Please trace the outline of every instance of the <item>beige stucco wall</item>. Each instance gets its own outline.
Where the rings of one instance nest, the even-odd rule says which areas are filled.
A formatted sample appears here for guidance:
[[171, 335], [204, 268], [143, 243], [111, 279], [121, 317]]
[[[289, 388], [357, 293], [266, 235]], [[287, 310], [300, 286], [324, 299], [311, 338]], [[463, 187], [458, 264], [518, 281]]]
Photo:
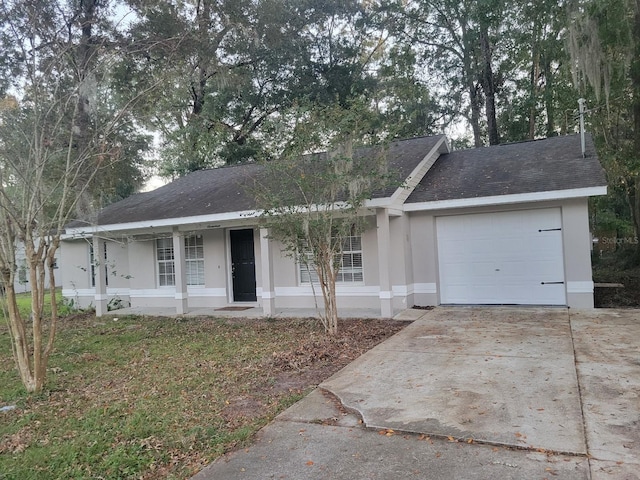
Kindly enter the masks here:
[[203, 232], [204, 257], [205, 269], [205, 287], [214, 288], [226, 289], [227, 275], [227, 264], [224, 247], [225, 245], [224, 230], [220, 229], [216, 229]]
[[390, 217], [390, 251], [388, 252], [390, 256], [390, 270], [393, 295], [393, 305], [394, 309], [402, 309], [411, 308], [415, 303], [415, 296], [414, 289], [410, 287], [413, 283], [413, 260], [411, 238], [411, 226], [409, 216], [405, 214], [401, 216], [394, 216]]
[[86, 289], [90, 288], [89, 249], [89, 244], [86, 240], [82, 240], [67, 241], [61, 242], [60, 251], [60, 264], [64, 266], [64, 274], [62, 277], [62, 286], [63, 290], [71, 290]]
[[108, 293], [114, 293], [110, 290], [119, 290], [128, 292], [131, 275], [130, 274], [129, 265], [128, 242], [126, 241], [106, 241], [107, 255], [108, 289]]
[[437, 294], [437, 288], [438, 280], [435, 217], [432, 213], [422, 212], [412, 212], [409, 216], [410, 230], [411, 234], [410, 241], [412, 264], [413, 281], [409, 286], [409, 290], [413, 292], [415, 304], [419, 306], [439, 305], [439, 298]]
[[590, 309], [594, 307], [591, 256], [591, 236], [589, 227], [588, 200], [584, 199], [576, 199], [565, 202], [562, 208], [562, 214], [565, 267], [565, 278], [567, 290], [567, 303], [571, 308], [582, 309]]
[[[91, 286], [90, 239], [75, 239], [61, 242], [60, 253], [60, 264], [64, 273], [62, 277], [62, 292], [64, 297], [71, 299], [81, 308], [86, 308], [94, 304], [95, 294], [95, 288]], [[127, 242], [106, 240], [107, 250], [107, 270], [108, 280], [107, 295], [110, 300], [116, 297], [120, 298], [125, 305], [129, 305], [130, 271], [130, 265]]]

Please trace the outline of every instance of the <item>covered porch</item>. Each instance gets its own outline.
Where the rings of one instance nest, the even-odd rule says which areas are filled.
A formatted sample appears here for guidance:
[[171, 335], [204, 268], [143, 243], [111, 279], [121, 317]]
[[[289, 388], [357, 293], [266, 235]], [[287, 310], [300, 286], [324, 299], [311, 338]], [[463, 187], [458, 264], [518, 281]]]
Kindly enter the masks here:
[[[95, 285], [89, 297], [96, 310], [96, 316], [110, 315], [200, 316], [275, 317], [319, 317], [319, 310], [313, 307], [313, 295], [318, 306], [322, 310], [322, 298], [308, 285], [304, 285], [296, 275], [297, 267], [291, 260], [283, 258], [280, 247], [270, 238], [268, 229], [258, 227], [252, 219], [234, 220], [215, 223], [186, 223], [182, 225], [165, 226], [163, 230], [154, 229], [157, 233], [141, 230], [111, 231], [94, 232], [90, 241], [94, 252], [106, 252], [105, 243], [119, 233], [126, 240], [128, 269], [133, 273], [126, 287], [119, 290], [128, 300], [144, 295], [151, 298], [143, 305], [131, 303], [130, 307], [110, 311], [109, 301], [113, 298], [115, 289], [108, 285], [107, 262], [97, 262], [93, 276]], [[358, 283], [340, 286], [338, 294], [344, 304], [340, 308], [341, 316], [349, 318], [389, 318], [402, 309], [412, 305], [408, 290], [392, 284], [392, 266], [402, 264], [403, 277], [407, 268], [404, 251], [404, 242], [398, 240], [396, 248], [392, 249], [391, 218], [401, 220], [400, 211], [378, 208], [375, 212], [369, 211], [371, 226], [366, 237], [363, 257], [368, 265], [365, 278]], [[217, 252], [214, 265], [207, 267], [218, 272], [214, 285], [208, 279], [199, 286], [188, 283], [188, 260], [185, 256], [185, 240], [195, 232], [216, 232], [217, 243], [204, 243], [204, 250]], [[152, 248], [135, 239], [147, 240], [155, 236], [163, 236], [171, 251], [170, 258], [172, 282], [170, 287], [147, 288], [157, 281], [158, 273], [149, 273], [153, 268]], [[252, 232], [244, 251], [251, 250], [251, 258], [238, 260], [234, 257], [232, 232]], [[246, 296], [238, 296], [237, 279], [248, 262], [251, 271], [247, 275], [250, 293]], [[406, 222], [400, 221], [398, 234], [406, 233]], [[401, 261], [391, 261], [389, 252], [394, 252]], [[146, 264], [141, 260], [146, 255]], [[401, 278], [399, 284], [406, 284]]]

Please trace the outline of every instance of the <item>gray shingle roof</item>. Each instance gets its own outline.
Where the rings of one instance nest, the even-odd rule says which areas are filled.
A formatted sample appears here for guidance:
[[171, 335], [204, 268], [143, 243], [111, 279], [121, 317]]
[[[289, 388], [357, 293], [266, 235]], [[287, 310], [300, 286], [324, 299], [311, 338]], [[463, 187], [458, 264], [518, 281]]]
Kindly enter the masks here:
[[[409, 197], [407, 203], [421, 202], [570, 189], [606, 185], [603, 169], [598, 162], [592, 140], [587, 137], [587, 157], [582, 159], [579, 136], [573, 135], [521, 143], [458, 151], [442, 155]], [[246, 164], [194, 172], [153, 191], [134, 195], [100, 210], [97, 220], [98, 226], [253, 210], [256, 206], [249, 187], [264, 171], [264, 166], [256, 164]], [[405, 180], [424, 157], [443, 137], [433, 136], [396, 141], [389, 145], [388, 154], [389, 167], [400, 183]], [[396, 188], [388, 188], [374, 194], [374, 198], [390, 197]], [[356, 155], [372, 155], [374, 147], [357, 150]], [[76, 227], [87, 223], [74, 222], [68, 227]]]
[[441, 156], [409, 197], [406, 203], [413, 203], [503, 195], [606, 186], [604, 171], [599, 163], [591, 136], [587, 135], [586, 142], [586, 157], [582, 158], [579, 134], [532, 141], [456, 151]]
[[[153, 191], [134, 195], [104, 208], [98, 213], [97, 225], [107, 225], [195, 216], [251, 210], [257, 208], [249, 187], [264, 171], [264, 166], [257, 164], [246, 164], [193, 172]], [[397, 141], [390, 144], [387, 155], [390, 170], [398, 179], [398, 185], [406, 178], [443, 136], [430, 136]], [[375, 147], [358, 149], [354, 155], [363, 156], [374, 154]], [[390, 196], [396, 188], [391, 188], [375, 193], [375, 198]], [[68, 227], [80, 226], [80, 222], [75, 222]]]

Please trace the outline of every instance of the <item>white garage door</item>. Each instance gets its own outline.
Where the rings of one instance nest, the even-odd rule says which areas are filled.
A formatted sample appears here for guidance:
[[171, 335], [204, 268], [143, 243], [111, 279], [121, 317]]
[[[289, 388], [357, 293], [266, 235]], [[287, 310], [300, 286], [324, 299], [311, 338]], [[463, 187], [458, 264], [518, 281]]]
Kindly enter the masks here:
[[561, 209], [546, 209], [438, 217], [436, 221], [441, 298], [442, 304], [513, 304], [566, 305], [564, 278]]

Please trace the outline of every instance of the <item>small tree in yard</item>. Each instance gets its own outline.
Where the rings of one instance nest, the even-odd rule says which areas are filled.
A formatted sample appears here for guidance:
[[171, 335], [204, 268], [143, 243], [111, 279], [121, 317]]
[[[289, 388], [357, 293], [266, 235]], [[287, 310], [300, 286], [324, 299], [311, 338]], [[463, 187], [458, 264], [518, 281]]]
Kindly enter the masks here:
[[[107, 87], [110, 66], [117, 58], [116, 54], [106, 55], [105, 17], [98, 15], [103, 2], [89, 1], [64, 5], [56, 0], [4, 1], [0, 9], [0, 49], [4, 54], [0, 60], [0, 280], [4, 289], [7, 318], [14, 356], [21, 379], [28, 392], [39, 392], [43, 389], [49, 357], [53, 350], [58, 314], [56, 303], [55, 257], [65, 225], [83, 203], [82, 213], [87, 214], [87, 192], [97, 174], [121, 161], [123, 148], [115, 139], [122, 126], [131, 122], [127, 114], [134, 99], [115, 99]], [[18, 310], [14, 280], [20, 271], [15, 259], [18, 243], [24, 246], [31, 291], [31, 311], [27, 319]], [[50, 311], [45, 311], [45, 277], [49, 275]]]
[[[373, 192], [391, 184], [384, 147], [370, 147], [353, 150], [357, 138], [361, 139], [367, 111], [353, 105], [347, 109], [337, 105], [303, 112], [304, 120], [297, 124], [292, 144], [279, 159], [267, 163], [255, 189], [258, 206], [262, 209], [261, 219], [269, 231], [270, 238], [280, 242], [284, 252], [308, 270], [312, 286], [317, 283], [321, 291], [324, 303], [324, 312], [320, 317], [328, 334], [336, 334], [338, 317], [336, 298], [336, 283], [341, 266], [344, 247], [351, 237], [362, 233], [366, 225], [364, 213], [365, 202]], [[310, 153], [319, 147], [326, 147], [326, 153]]]

